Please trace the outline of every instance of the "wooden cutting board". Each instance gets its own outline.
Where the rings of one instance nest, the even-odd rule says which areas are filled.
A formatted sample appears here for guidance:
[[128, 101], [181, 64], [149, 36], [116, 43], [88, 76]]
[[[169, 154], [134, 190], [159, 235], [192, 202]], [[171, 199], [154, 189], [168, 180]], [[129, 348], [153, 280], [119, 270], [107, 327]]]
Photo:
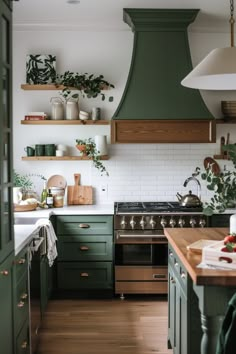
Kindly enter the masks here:
[[70, 205], [88, 205], [93, 204], [93, 191], [92, 186], [83, 186], [79, 185], [80, 179], [80, 174], [76, 174], [74, 175], [75, 185], [69, 185], [67, 188], [67, 204]]

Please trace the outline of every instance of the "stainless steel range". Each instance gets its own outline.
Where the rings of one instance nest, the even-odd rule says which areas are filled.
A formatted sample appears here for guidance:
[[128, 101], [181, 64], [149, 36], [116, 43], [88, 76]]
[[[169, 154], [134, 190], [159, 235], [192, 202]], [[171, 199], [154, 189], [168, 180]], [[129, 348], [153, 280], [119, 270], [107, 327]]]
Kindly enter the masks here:
[[115, 293], [124, 298], [124, 294], [146, 293], [151, 294], [167, 294], [167, 242], [163, 229], [166, 227], [176, 227], [180, 228], [185, 227], [203, 227], [208, 226], [208, 221], [207, 216], [203, 215], [201, 207], [185, 207], [180, 205], [179, 202], [115, 202], [115, 218], [114, 222], [115, 232]]

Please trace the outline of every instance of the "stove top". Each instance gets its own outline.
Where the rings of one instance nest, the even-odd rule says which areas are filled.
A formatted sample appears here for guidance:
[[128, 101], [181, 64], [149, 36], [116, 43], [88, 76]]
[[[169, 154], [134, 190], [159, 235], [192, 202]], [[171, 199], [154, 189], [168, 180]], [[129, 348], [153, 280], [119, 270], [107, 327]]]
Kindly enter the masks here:
[[115, 204], [115, 208], [116, 212], [121, 213], [143, 213], [148, 214], [146, 213], [171, 212], [202, 212], [202, 207], [185, 207], [180, 205], [179, 202], [175, 201], [173, 201], [168, 202], [116, 202]]

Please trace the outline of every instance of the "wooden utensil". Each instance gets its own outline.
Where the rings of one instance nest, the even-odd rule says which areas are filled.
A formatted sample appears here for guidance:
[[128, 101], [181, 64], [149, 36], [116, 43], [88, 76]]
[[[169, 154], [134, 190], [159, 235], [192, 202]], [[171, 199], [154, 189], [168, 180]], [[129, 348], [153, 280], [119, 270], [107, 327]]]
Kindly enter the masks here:
[[68, 186], [67, 189], [67, 204], [70, 205], [88, 205], [93, 204], [93, 191], [92, 186], [83, 186], [79, 185], [80, 181], [80, 174], [74, 174], [74, 180], [75, 184], [72, 186]]
[[204, 165], [205, 169], [209, 168], [210, 167], [213, 174], [215, 175], [219, 175], [220, 173], [220, 168], [218, 164], [214, 159], [210, 157], [206, 157], [204, 160]]

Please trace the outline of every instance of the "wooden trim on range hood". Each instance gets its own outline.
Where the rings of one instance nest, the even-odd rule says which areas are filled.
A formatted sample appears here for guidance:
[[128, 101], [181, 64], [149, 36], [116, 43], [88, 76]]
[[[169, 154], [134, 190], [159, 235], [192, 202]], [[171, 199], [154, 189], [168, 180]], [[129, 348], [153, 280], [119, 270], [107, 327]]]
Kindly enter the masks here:
[[113, 120], [111, 123], [111, 142], [114, 143], [214, 143], [216, 140], [216, 124], [215, 120], [209, 120], [203, 119], [205, 120]]

